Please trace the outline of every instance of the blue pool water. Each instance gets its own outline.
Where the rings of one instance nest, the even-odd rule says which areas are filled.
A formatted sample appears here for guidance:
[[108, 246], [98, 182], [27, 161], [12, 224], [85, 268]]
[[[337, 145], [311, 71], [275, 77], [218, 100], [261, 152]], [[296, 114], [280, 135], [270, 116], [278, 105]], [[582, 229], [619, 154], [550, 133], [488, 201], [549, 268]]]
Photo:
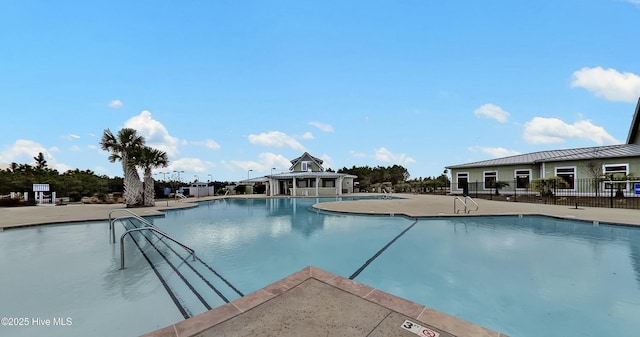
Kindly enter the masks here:
[[[197, 208], [169, 211], [164, 218], [152, 218], [153, 223], [180, 241], [195, 249], [197, 257], [229, 283], [231, 288], [203, 267], [202, 272], [222, 295], [231, 300], [239, 297], [231, 287], [244, 294], [257, 290], [308, 265], [313, 265], [452, 315], [512, 336], [636, 336], [640, 328], [640, 229], [536, 217], [483, 217], [412, 219], [396, 216], [357, 216], [319, 212], [310, 208], [313, 203], [336, 200], [310, 198], [306, 199], [231, 199], [203, 202]], [[0, 335], [115, 335], [135, 335], [168, 325], [182, 319], [182, 314], [130, 238], [126, 242], [127, 269], [119, 271], [118, 246], [108, 243], [107, 226], [103, 221], [69, 226], [44, 226], [0, 232], [0, 258], [2, 299], [0, 303], [0, 316], [57, 316], [74, 318], [72, 327], [0, 327]], [[189, 288], [176, 289], [178, 302], [188, 307], [189, 314], [194, 315], [207, 310], [199, 301], [188, 297]], [[149, 253], [148, 258], [157, 262], [156, 268], [170, 284], [178, 284], [178, 278], [162, 260]], [[205, 298], [211, 307], [224, 303], [220, 296], [214, 294]], [[152, 245], [137, 236], [139, 245], [147, 252]], [[185, 261], [173, 260], [178, 270], [185, 270]], [[202, 293], [207, 287], [194, 286]], [[117, 226], [119, 236], [124, 230]], [[170, 249], [162, 248], [163, 255]]]

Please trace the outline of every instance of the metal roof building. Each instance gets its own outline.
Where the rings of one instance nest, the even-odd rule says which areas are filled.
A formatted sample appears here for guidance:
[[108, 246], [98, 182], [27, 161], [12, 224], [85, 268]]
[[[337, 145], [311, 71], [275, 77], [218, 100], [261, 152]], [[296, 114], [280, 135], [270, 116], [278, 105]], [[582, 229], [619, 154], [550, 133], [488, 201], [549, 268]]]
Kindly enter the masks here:
[[[609, 185], [584, 181], [584, 179], [592, 179], [605, 176], [629, 179], [640, 175], [640, 100], [639, 98], [629, 131], [626, 144], [541, 151], [456, 165], [452, 165], [445, 167], [451, 171], [452, 183], [452, 191], [455, 193], [466, 190], [469, 185], [480, 193], [489, 193], [500, 183], [510, 185], [514, 192], [527, 192], [535, 180], [551, 178], [556, 179], [560, 178], [565, 181], [561, 193], [567, 193], [571, 192], [587, 194], [596, 188], [604, 189]], [[630, 182], [618, 184], [625, 193], [631, 193]]]
[[487, 160], [448, 166], [445, 168], [452, 169], [473, 168], [499, 166], [506, 166], [526, 164], [536, 164], [546, 162], [568, 161], [577, 160], [583, 160], [625, 157], [640, 157], [640, 100], [639, 98], [634, 114], [628, 135], [626, 144], [592, 147], [565, 149], [542, 151]]
[[603, 159], [605, 158], [630, 157], [640, 156], [640, 144], [619, 144], [619, 145], [566, 149], [542, 151], [493, 159], [457, 165], [448, 166], [447, 168], [452, 169], [500, 166], [507, 166], [523, 164], [534, 164], [546, 162], [581, 160], [588, 160], [596, 158]]

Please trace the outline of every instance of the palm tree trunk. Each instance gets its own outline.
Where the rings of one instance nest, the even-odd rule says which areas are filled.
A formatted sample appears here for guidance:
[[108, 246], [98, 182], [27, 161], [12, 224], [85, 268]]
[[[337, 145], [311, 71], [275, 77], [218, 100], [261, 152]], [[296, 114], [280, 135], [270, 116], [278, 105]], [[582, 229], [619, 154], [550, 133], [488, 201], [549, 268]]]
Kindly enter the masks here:
[[125, 169], [125, 177], [123, 182], [124, 186], [124, 195], [125, 203], [129, 206], [136, 206], [142, 204], [142, 182], [141, 182], [137, 171], [134, 165], [128, 165]]
[[151, 177], [151, 172], [145, 172], [144, 183], [144, 205], [147, 206], [155, 206], [155, 199], [154, 180], [152, 176]]

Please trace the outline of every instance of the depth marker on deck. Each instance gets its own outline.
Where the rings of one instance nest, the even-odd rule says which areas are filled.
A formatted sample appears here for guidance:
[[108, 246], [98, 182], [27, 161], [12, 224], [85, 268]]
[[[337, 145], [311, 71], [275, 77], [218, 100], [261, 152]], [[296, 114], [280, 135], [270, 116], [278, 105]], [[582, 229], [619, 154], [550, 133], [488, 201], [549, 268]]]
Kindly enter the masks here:
[[440, 335], [439, 333], [428, 328], [427, 328], [408, 320], [405, 320], [401, 327], [404, 329], [414, 333], [419, 336], [432, 337], [439, 337]]

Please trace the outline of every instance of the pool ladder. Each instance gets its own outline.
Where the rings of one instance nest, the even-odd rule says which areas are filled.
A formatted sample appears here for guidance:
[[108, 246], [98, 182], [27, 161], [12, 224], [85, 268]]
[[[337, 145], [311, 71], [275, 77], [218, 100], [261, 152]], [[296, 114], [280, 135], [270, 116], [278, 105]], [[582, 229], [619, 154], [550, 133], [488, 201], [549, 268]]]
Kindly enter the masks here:
[[[176, 240], [160, 229], [152, 223], [133, 212], [127, 209], [115, 209], [109, 212], [109, 229], [111, 232], [111, 242], [115, 244], [115, 221], [126, 218], [135, 218], [145, 226], [126, 230], [121, 236], [120, 241], [120, 255], [121, 265], [120, 269], [125, 269], [124, 243], [124, 239], [126, 235], [136, 231], [142, 231], [149, 230], [165, 238], [166, 238], [180, 246], [190, 253], [193, 262], [195, 259], [195, 251], [191, 248]], [[128, 213], [131, 215], [112, 218], [112, 213], [119, 211], [123, 211]]]
[[[466, 215], [472, 211], [477, 211], [479, 208], [478, 204], [470, 197], [469, 196], [465, 196], [463, 200], [462, 198], [456, 196], [454, 200], [454, 206], [453, 206], [455, 215], [456, 214], [458, 214], [460, 210], [463, 210]], [[462, 209], [458, 209], [457, 206], [458, 201], [465, 207]], [[474, 209], [470, 209], [469, 201], [470, 202], [476, 207]]]

